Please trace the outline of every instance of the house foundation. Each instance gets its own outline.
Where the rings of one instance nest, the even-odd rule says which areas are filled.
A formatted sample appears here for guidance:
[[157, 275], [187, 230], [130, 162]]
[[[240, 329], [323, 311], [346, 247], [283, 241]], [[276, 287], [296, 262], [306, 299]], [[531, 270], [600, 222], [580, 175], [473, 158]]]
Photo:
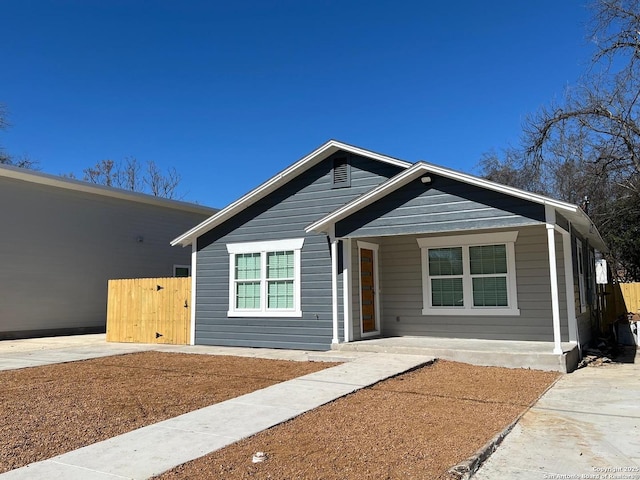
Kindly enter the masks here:
[[576, 369], [579, 361], [579, 352], [576, 344], [568, 342], [561, 343], [562, 353], [554, 353], [554, 342], [461, 339], [428, 337], [390, 337], [357, 341], [332, 345], [332, 350], [344, 351], [377, 352], [424, 355], [431, 356], [439, 359], [455, 361], [483, 366], [494, 366], [510, 368], [524, 368], [569, 373]]

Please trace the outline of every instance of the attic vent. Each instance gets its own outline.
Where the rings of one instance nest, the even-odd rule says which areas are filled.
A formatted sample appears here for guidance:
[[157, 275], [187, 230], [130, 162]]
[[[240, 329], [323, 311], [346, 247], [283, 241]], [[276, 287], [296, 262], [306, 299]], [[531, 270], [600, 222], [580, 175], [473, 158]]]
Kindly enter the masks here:
[[347, 157], [338, 157], [333, 160], [332, 181], [334, 188], [346, 187], [350, 187], [350, 168], [349, 161]]

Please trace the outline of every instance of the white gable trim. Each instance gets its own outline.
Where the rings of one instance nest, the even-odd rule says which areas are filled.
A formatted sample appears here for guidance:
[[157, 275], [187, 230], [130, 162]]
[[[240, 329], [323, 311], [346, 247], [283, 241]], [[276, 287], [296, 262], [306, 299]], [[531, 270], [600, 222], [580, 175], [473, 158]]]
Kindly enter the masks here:
[[172, 241], [171, 246], [179, 245], [186, 246], [190, 244], [197, 238], [256, 202], [286, 183], [339, 150], [366, 157], [403, 168], [411, 167], [411, 163], [340, 142], [334, 140], [330, 140], [289, 167], [229, 205], [211, 217]]

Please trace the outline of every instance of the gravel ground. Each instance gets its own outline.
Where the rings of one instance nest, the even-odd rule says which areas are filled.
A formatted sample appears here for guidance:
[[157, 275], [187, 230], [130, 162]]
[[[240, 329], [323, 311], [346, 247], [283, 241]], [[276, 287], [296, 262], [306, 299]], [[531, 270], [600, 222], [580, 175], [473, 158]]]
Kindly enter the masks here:
[[144, 352], [89, 360], [0, 372], [0, 473], [57, 455], [151, 424], [293, 378], [336, 365], [328, 363], [297, 362], [238, 357], [154, 352]]
[[[162, 480], [191, 479], [399, 479], [442, 480], [450, 478], [447, 470], [470, 456], [515, 419], [556, 380], [558, 373], [474, 366], [444, 361], [438, 362], [359, 391], [211, 454], [173, 469], [158, 477]], [[255, 452], [265, 452], [268, 458], [262, 463], [252, 463]]]
[[[202, 458], [180, 466], [160, 476], [161, 480], [178, 479], [448, 479], [447, 470], [472, 454], [517, 417], [559, 376], [555, 373], [474, 366], [439, 360], [433, 364], [362, 390]], [[154, 352], [145, 352], [62, 364], [0, 372], [0, 436], [0, 473], [63, 453], [110, 437], [292, 378], [326, 368], [334, 364]], [[260, 450], [267, 453], [266, 461], [254, 464], [251, 457]]]

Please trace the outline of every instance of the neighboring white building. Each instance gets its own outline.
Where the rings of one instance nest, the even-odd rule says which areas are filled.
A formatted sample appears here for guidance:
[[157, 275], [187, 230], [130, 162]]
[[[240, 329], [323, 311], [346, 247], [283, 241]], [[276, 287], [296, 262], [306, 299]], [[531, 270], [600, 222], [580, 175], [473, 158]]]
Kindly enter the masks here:
[[191, 261], [189, 251], [170, 246], [170, 240], [207, 218], [217, 210], [197, 205], [116, 189], [13, 167], [0, 166], [0, 339], [72, 333], [105, 331], [106, 318], [107, 282], [111, 278], [162, 277], [186, 274]]

